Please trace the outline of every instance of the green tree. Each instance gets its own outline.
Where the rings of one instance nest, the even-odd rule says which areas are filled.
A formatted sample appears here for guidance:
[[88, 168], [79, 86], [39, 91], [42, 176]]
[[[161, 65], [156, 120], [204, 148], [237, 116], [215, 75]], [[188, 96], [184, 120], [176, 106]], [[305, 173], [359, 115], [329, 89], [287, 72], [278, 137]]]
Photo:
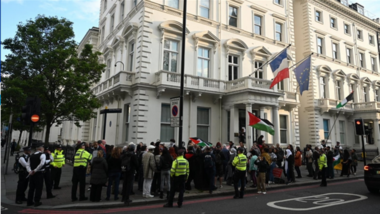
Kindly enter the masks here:
[[[100, 103], [89, 89], [100, 80], [101, 74], [105, 67], [104, 64], [99, 63], [100, 52], [93, 52], [91, 45], [86, 44], [81, 53], [77, 54], [77, 45], [74, 39], [73, 23], [64, 18], [50, 17], [40, 15], [34, 20], [29, 20], [25, 23], [20, 23], [17, 27], [16, 35], [12, 38], [5, 39], [2, 43], [4, 49], [8, 49], [11, 53], [7, 55], [5, 61], [2, 61], [1, 68], [5, 75], [2, 75], [4, 84], [4, 90], [13, 90], [17, 92], [8, 93], [16, 97], [18, 92], [22, 98], [38, 96], [41, 100], [41, 124], [46, 126], [45, 144], [49, 142], [50, 129], [53, 124], [63, 120], [75, 120], [78, 127], [80, 121], [85, 121], [95, 117], [93, 109], [100, 107]], [[21, 108], [19, 106], [16, 110], [20, 112]]]

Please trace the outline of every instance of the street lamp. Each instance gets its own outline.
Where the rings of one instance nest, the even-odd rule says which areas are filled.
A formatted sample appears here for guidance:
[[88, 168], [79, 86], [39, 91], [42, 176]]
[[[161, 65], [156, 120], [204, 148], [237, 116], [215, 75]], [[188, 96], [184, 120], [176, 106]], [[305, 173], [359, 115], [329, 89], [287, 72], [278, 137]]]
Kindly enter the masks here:
[[116, 67], [117, 65], [117, 63], [121, 63], [123, 66], [123, 72], [124, 70], [124, 63], [121, 61], [117, 61], [114, 66]]

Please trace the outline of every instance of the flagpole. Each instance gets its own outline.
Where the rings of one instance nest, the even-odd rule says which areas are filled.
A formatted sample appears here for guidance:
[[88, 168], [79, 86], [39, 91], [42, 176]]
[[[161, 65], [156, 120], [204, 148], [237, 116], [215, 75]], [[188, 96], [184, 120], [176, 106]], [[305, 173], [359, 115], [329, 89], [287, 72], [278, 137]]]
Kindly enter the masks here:
[[278, 56], [288, 48], [292, 45], [290, 43], [287, 47], [273, 57], [269, 60], [268, 60], [253, 72], [249, 75], [247, 76], [251, 77], [251, 75], [255, 73], [259, 70], [263, 68], [263, 67], [274, 59]]
[[338, 114], [338, 115], [335, 120], [332, 127], [329, 132], [328, 136], [326, 140], [326, 144], [328, 139], [329, 139], [331, 132], [335, 125], [336, 121], [339, 117], [341, 109], [339, 109]]

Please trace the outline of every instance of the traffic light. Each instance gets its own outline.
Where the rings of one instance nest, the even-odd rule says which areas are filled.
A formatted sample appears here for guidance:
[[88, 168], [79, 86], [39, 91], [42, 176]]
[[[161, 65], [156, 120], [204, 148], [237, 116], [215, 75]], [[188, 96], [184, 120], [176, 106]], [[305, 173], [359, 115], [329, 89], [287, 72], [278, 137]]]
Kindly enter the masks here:
[[31, 110], [31, 114], [29, 120], [35, 123], [39, 121], [41, 115], [40, 104], [41, 102], [39, 98], [34, 98], [33, 105]]
[[30, 125], [31, 120], [30, 119], [32, 111], [32, 107], [34, 102], [34, 98], [27, 98], [25, 105], [25, 106], [22, 107], [22, 111], [21, 120], [22, 121], [24, 125]]
[[356, 133], [358, 135], [365, 135], [364, 132], [364, 127], [363, 120], [361, 119], [355, 119], [355, 123]]

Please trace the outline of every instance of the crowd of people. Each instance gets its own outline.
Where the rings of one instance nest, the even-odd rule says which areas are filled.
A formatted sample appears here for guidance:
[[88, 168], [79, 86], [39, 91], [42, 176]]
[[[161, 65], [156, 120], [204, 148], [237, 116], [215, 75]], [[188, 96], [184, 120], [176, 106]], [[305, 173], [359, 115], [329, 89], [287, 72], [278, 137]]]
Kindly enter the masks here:
[[[211, 193], [224, 185], [234, 186], [235, 192], [234, 199], [243, 198], [245, 188], [257, 188], [258, 193], [266, 194], [266, 186], [275, 183], [294, 183], [296, 178], [302, 178], [300, 167], [304, 162], [308, 170], [308, 176], [317, 179], [322, 179], [321, 186], [327, 186], [326, 178], [334, 178], [334, 157], [340, 154], [343, 167], [341, 176], [356, 173], [357, 159], [355, 151], [343, 150], [339, 143], [332, 150], [323, 140], [321, 146], [313, 149], [308, 145], [303, 151], [298, 147], [294, 150], [293, 146], [289, 144], [284, 150], [279, 144], [273, 145], [266, 144], [262, 135], [254, 143], [252, 147], [248, 149], [242, 140], [236, 147], [232, 141], [227, 144], [218, 143], [214, 146], [206, 146], [202, 147], [190, 140], [187, 145], [183, 142], [180, 149], [172, 139], [169, 145], [158, 140], [147, 145], [130, 143], [123, 147], [107, 147], [105, 139], [89, 144], [82, 142], [78, 142], [74, 158], [71, 197], [72, 201], [83, 201], [88, 199], [85, 195], [86, 176], [90, 176], [90, 201], [95, 202], [103, 200], [120, 200], [118, 195], [122, 194], [121, 201], [128, 205], [132, 202], [130, 195], [136, 195], [133, 184], [137, 182], [137, 189], [145, 199], [155, 197], [166, 198], [168, 202], [164, 207], [172, 207], [175, 191], [179, 191], [180, 195], [177, 204], [182, 207], [183, 192], [193, 188]], [[17, 191], [16, 204], [26, 200], [24, 193], [29, 182], [28, 206], [34, 205], [39, 207], [42, 190], [42, 179], [46, 182], [47, 198], [53, 198], [52, 189], [60, 189], [59, 184], [61, 169], [64, 164], [64, 157], [59, 145], [53, 154], [46, 147], [38, 146], [37, 152], [30, 156], [30, 148], [24, 147], [25, 154], [20, 161], [23, 169], [20, 174], [19, 187]], [[102, 196], [102, 188], [106, 186], [106, 197]], [[79, 199], [76, 195], [79, 183]], [[120, 180], [122, 180], [123, 184], [120, 192]], [[283, 172], [286, 179], [280, 179]], [[53, 175], [50, 179], [50, 166]]]

